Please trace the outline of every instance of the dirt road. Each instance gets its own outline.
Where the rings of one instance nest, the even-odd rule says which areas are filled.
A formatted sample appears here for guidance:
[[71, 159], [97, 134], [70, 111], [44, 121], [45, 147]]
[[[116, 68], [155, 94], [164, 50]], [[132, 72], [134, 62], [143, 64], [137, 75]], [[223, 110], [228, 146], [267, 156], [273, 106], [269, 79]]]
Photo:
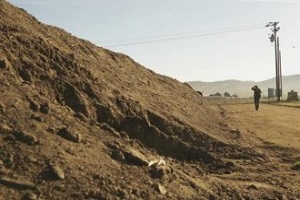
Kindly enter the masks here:
[[228, 113], [227, 113], [230, 123], [236, 127], [238, 127], [243, 134], [244, 137], [252, 142], [254, 146], [263, 143], [272, 143], [279, 146], [291, 148], [295, 149], [300, 150], [300, 109], [292, 107], [282, 106], [266, 104], [261, 104], [259, 111], [255, 111], [253, 104], [248, 103], [246, 104], [226, 104], [225, 107], [227, 107]]
[[[269, 199], [269, 197], [263, 195], [266, 191], [273, 190], [279, 199], [298, 199], [300, 196], [300, 175], [299, 171], [292, 170], [291, 167], [295, 162], [300, 161], [300, 110], [299, 108], [265, 104], [261, 104], [259, 111], [255, 111], [253, 104], [247, 103], [222, 103], [219, 105], [225, 109], [225, 116], [229, 125], [237, 129], [237, 132], [240, 133], [240, 145], [251, 148], [265, 156], [263, 162], [257, 162], [251, 159], [249, 161], [245, 160], [236, 161], [236, 164], [242, 167], [244, 172], [243, 174], [234, 173], [227, 175], [217, 176], [237, 188], [243, 188], [243, 185], [247, 184], [248, 188], [254, 188], [244, 192], [250, 195], [259, 196], [264, 199]], [[243, 180], [241, 183], [239, 180]]]

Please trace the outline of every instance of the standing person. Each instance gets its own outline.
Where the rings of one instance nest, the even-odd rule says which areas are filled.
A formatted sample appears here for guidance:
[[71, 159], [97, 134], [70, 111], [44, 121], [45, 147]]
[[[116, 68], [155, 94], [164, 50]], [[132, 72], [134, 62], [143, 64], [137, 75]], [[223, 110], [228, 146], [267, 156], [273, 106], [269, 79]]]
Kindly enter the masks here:
[[254, 86], [250, 89], [254, 91], [254, 100], [255, 108], [258, 112], [260, 98], [261, 96], [261, 92], [260, 87], [259, 89], [257, 85]]

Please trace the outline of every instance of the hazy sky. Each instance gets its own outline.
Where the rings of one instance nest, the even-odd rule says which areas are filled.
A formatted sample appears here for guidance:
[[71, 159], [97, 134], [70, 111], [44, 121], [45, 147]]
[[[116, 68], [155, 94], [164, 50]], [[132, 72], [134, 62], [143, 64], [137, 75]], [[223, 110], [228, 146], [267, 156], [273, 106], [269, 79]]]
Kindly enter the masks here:
[[270, 43], [268, 36], [271, 32], [270, 28], [263, 27], [269, 22], [278, 21], [280, 29], [279, 34], [282, 54], [282, 75], [300, 74], [300, 0], [150, 0], [25, 0], [9, 0], [12, 4], [24, 9], [44, 23], [60, 27], [78, 37], [86, 39], [102, 47], [126, 54], [142, 65], [153, 70], [158, 73], [183, 81], [199, 80], [204, 81], [212, 81], [232, 79], [261, 81], [275, 76], [275, 62], [274, 43]]

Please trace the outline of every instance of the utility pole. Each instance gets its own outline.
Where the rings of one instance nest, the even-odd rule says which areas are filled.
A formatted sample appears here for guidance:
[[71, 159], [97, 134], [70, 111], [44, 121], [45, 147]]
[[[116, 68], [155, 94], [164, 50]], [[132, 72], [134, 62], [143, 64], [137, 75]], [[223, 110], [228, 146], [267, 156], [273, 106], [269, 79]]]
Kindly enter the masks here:
[[280, 95], [282, 98], [283, 93], [282, 82], [282, 76], [281, 61], [281, 52], [279, 49], [279, 75], [280, 81], [279, 79], [280, 83]]
[[282, 83], [281, 64], [281, 52], [279, 49], [279, 37], [277, 37], [277, 33], [280, 29], [280, 27], [277, 27], [277, 26], [279, 22], [270, 22], [265, 26], [267, 27], [271, 27], [271, 31], [273, 32], [270, 37], [269, 36], [270, 41], [275, 43], [275, 64], [276, 82], [276, 93], [277, 101], [280, 101], [280, 97], [282, 94]]
[[[280, 98], [282, 95], [282, 77], [281, 62], [281, 50], [279, 48], [279, 37], [277, 37], [277, 44], [278, 48], [277, 46], [278, 56], [278, 81], [279, 93], [278, 97]], [[280, 100], [281, 99], [277, 100], [280, 101]]]

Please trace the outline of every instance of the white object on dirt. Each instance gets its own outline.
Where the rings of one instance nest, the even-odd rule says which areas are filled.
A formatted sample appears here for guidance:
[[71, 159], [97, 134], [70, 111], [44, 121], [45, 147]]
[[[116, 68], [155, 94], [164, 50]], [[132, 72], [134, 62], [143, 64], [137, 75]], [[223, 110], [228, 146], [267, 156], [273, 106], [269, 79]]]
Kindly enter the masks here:
[[149, 162], [148, 167], [152, 167], [153, 166], [157, 167], [158, 166], [165, 166], [166, 164], [165, 160], [162, 158], [160, 156], [158, 160], [153, 160]]

